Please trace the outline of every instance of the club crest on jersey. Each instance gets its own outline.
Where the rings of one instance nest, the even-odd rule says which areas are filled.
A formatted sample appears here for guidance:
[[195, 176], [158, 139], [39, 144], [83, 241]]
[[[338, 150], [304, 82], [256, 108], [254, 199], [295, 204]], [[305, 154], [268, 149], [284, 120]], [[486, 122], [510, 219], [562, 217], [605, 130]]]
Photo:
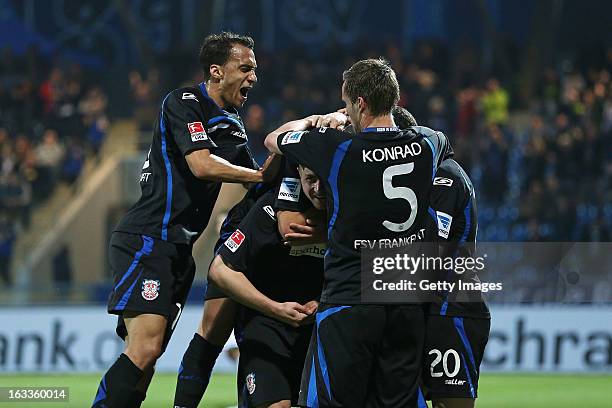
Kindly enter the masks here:
[[281, 145], [293, 144], [294, 143], [299, 143], [303, 134], [307, 132], [305, 131], [294, 131], [296, 132], [292, 132], [288, 133], [282, 138]]
[[278, 199], [280, 199], [294, 202], [298, 202], [300, 197], [301, 191], [301, 187], [300, 180], [296, 178], [283, 178], [279, 190]]
[[436, 215], [438, 230], [438, 235], [443, 238], [448, 239], [450, 231], [453, 218], [452, 216], [446, 213], [440, 211], [436, 211]]
[[144, 299], [150, 301], [155, 300], [159, 295], [160, 281], [158, 280], [144, 279], [142, 285], [142, 290], [141, 294]]
[[192, 142], [203, 141], [208, 139], [206, 132], [202, 123], [203, 122], [192, 122], [187, 124], [188, 129], [191, 137]]
[[251, 395], [255, 392], [256, 387], [255, 378], [255, 374], [252, 372], [246, 376], [246, 381], [245, 379], [246, 385], [247, 390], [250, 396]]
[[241, 245], [244, 241], [245, 240], [245, 236], [238, 228], [225, 242], [225, 246], [229, 248], [231, 252], [236, 252], [236, 251]]
[[453, 180], [448, 178], [442, 177], [435, 177], [433, 183], [433, 185], [447, 186], [448, 187], [452, 186], [453, 182]]

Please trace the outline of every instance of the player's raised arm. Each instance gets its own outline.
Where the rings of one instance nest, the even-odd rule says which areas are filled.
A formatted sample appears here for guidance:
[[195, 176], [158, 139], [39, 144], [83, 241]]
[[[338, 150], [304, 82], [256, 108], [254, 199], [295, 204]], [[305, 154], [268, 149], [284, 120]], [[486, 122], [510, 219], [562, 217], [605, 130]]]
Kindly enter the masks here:
[[304, 131], [311, 128], [315, 126], [320, 116], [321, 115], [314, 115], [301, 119], [288, 122], [282, 125], [271, 133], [269, 133], [263, 143], [270, 152], [278, 154], [282, 154], [281, 150], [279, 149], [277, 140], [279, 135], [286, 132], [293, 131]]
[[343, 112], [334, 112], [324, 115], [314, 115], [301, 119], [288, 122], [284, 124], [274, 131], [268, 134], [263, 144], [273, 153], [282, 154], [278, 146], [278, 136], [286, 132], [293, 131], [304, 131], [316, 127], [328, 127], [342, 130], [345, 125], [351, 121]]
[[217, 255], [210, 266], [208, 278], [226, 293], [240, 303], [250, 308], [258, 311], [268, 316], [281, 321], [294, 327], [298, 327], [302, 321], [308, 317], [309, 309], [295, 302], [277, 302], [267, 297], [256, 288], [242, 272], [235, 271], [225, 264], [221, 256]]

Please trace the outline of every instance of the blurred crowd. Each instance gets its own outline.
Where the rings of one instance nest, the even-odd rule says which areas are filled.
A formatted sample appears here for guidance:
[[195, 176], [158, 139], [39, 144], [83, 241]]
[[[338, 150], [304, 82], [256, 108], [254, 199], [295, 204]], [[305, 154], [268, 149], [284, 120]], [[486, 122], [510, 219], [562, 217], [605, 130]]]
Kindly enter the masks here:
[[41, 55], [33, 45], [24, 55], [16, 55], [8, 47], [0, 51], [0, 279], [7, 285], [12, 284], [9, 271], [16, 235], [29, 227], [31, 215], [37, 206], [50, 196], [58, 183], [72, 184], [80, 174], [86, 158], [96, 155], [104, 139], [108, 125], [106, 113], [107, 98], [103, 90], [90, 80], [80, 65]]
[[[267, 133], [283, 122], [310, 114], [328, 112], [342, 107], [340, 94], [341, 72], [359, 58], [385, 56], [397, 72], [401, 88], [400, 104], [412, 112], [420, 124], [445, 132], [452, 140], [458, 160], [473, 178], [477, 191], [480, 221], [479, 239], [483, 241], [610, 241], [612, 233], [612, 89], [612, 48], [607, 55], [607, 65], [577, 69], [571, 60], [544, 71], [530, 101], [520, 101], [522, 82], [517, 73], [492, 75], [482, 71], [476, 53], [469, 50], [450, 55], [445, 48], [432, 43], [424, 42], [417, 45], [408, 59], [395, 45], [358, 52], [332, 47], [309, 56], [299, 49], [271, 55], [256, 50], [259, 84], [251, 94], [242, 112], [254, 153], [261, 164], [267, 155], [262, 142]], [[148, 81], [158, 84], [160, 80], [158, 72], [154, 70]], [[142, 87], [142, 78], [134, 73], [132, 83]], [[196, 74], [187, 83], [199, 82]], [[176, 85], [174, 77], [165, 81]]]

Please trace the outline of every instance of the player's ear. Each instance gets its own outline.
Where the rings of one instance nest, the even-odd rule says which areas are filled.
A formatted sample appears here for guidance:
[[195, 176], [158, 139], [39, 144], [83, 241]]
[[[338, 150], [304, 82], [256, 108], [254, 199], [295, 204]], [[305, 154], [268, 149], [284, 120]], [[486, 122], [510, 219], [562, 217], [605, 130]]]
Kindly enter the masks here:
[[212, 80], [219, 81], [223, 79], [223, 68], [219, 65], [215, 64], [211, 64], [209, 70], [210, 76]]
[[363, 97], [358, 97], [357, 101], [360, 114], [361, 113], [363, 113], [367, 107], [367, 103]]

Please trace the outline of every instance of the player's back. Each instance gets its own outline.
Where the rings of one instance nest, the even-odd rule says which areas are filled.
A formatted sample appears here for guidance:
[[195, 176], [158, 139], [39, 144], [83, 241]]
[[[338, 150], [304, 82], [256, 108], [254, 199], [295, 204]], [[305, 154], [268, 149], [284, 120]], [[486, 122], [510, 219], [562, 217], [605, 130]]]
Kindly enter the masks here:
[[332, 165], [332, 171], [328, 179], [333, 198], [333, 209], [329, 224], [329, 240], [331, 248], [326, 265], [326, 288], [324, 294], [327, 302], [355, 301], [360, 294], [360, 248], [380, 249], [399, 248], [423, 237], [432, 179], [437, 167], [439, 159], [447, 145], [446, 138], [440, 133], [424, 127], [414, 127], [403, 131], [381, 128], [366, 129], [346, 142], [346, 153], [343, 159], [337, 154]]
[[328, 249], [325, 259], [325, 287], [320, 301], [330, 303], [355, 304], [361, 302], [361, 283], [360, 274], [361, 248], [382, 249], [406, 245], [424, 235], [429, 196], [433, 176], [439, 163], [449, 147], [445, 135], [425, 127], [413, 127], [402, 131], [397, 128], [368, 128], [356, 135], [326, 128], [315, 129], [307, 132], [289, 132], [279, 136], [279, 146], [283, 153], [313, 170], [325, 183], [327, 191]]

